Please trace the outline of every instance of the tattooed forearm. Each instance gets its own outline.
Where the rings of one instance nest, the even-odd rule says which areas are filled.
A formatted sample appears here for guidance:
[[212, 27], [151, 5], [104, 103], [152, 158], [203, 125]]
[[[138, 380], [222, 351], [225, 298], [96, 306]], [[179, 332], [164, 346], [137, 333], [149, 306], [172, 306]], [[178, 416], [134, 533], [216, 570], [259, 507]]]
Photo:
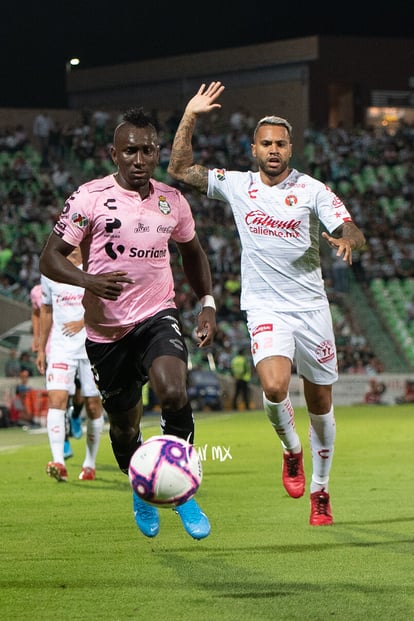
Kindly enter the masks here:
[[169, 162], [168, 171], [170, 175], [203, 192], [207, 192], [208, 180], [208, 172], [205, 167], [193, 163], [192, 137], [196, 122], [196, 115], [188, 114], [184, 114], [175, 135]]
[[363, 247], [366, 242], [366, 240], [363, 234], [357, 226], [352, 222], [346, 222], [335, 231], [335, 237], [341, 237], [345, 239], [349, 239], [353, 241], [352, 248], [357, 249]]
[[199, 165], [192, 165], [187, 171], [185, 177], [183, 181], [188, 184], [202, 192], [205, 193], [207, 192], [208, 184], [208, 170], [206, 167]]
[[192, 115], [184, 114], [180, 122], [175, 135], [173, 143], [173, 150], [177, 149], [179, 151], [190, 152], [192, 158], [192, 136], [195, 128], [196, 122], [196, 116]]

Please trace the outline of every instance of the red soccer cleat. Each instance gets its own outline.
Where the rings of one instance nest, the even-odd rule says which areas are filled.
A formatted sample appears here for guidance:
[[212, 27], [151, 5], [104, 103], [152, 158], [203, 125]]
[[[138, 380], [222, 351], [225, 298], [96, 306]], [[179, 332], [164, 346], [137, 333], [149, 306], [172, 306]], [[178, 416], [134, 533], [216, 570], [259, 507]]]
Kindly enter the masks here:
[[282, 482], [288, 494], [293, 498], [298, 498], [304, 495], [305, 488], [305, 477], [303, 465], [303, 449], [301, 452], [296, 454], [283, 452]]
[[84, 467], [78, 477], [79, 480], [95, 480], [96, 474], [96, 470], [90, 467]]
[[55, 479], [59, 482], [63, 481], [67, 481], [68, 475], [66, 468], [63, 464], [56, 462], [49, 462], [46, 467], [46, 472], [48, 476]]
[[328, 493], [322, 490], [312, 493], [310, 496], [311, 509], [310, 518], [310, 525], [315, 526], [333, 525], [333, 520], [330, 503], [330, 497]]

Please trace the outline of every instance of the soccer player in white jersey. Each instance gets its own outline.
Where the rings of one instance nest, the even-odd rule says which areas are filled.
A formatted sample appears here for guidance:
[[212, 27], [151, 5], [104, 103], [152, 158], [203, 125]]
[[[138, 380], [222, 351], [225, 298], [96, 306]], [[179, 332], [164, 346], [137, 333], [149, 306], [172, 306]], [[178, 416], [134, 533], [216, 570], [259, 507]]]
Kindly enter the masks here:
[[[151, 177], [159, 160], [159, 147], [156, 129], [141, 109], [132, 108], [124, 114], [123, 120], [115, 129], [111, 154], [118, 172], [84, 184], [69, 198], [41, 254], [40, 270], [50, 278], [84, 287], [85, 324], [87, 332], [86, 347], [109, 419], [112, 450], [121, 470], [127, 475], [130, 459], [142, 441], [140, 422], [142, 414], [142, 386], [149, 380], [161, 408], [161, 431], [193, 442], [195, 423], [186, 388], [187, 378], [188, 354], [175, 302], [174, 279], [171, 264], [170, 243], [175, 244], [181, 256], [183, 270], [202, 307], [196, 321], [200, 347], [211, 345], [216, 329], [215, 310], [210, 269], [206, 254], [200, 244], [189, 204], [178, 190]], [[193, 498], [176, 509], [186, 532], [195, 539], [207, 537], [210, 532], [210, 521]], [[158, 509], [142, 501], [133, 491], [133, 505], [136, 525], [147, 538], [157, 536], [160, 526]], [[85, 271], [76, 270], [66, 258], [73, 248], [81, 244]]]
[[[40, 327], [40, 315], [42, 304], [42, 290], [40, 282], [38, 284], [33, 286], [30, 291], [31, 311], [32, 337], [32, 352], [37, 353], [39, 349]], [[64, 456], [65, 460], [73, 457], [73, 451], [70, 443], [67, 416], [67, 410], [65, 414], [66, 429], [64, 445]], [[46, 347], [46, 355], [47, 355], [49, 347], [50, 335]]]
[[[104, 423], [102, 404], [85, 348], [86, 331], [84, 325], [83, 288], [54, 281], [41, 275], [42, 300], [38, 349], [36, 362], [39, 372], [46, 375], [46, 388], [48, 392], [48, 401], [47, 428], [52, 457], [46, 468], [47, 474], [59, 481], [66, 481], [68, 477], [64, 454], [64, 446], [66, 429], [65, 418], [68, 396], [75, 394], [75, 377], [78, 372], [82, 394], [85, 399], [85, 408], [87, 416], [86, 452], [81, 471], [78, 478], [82, 480], [94, 480], [96, 475], [96, 459]], [[82, 259], [80, 250], [77, 246], [68, 257], [75, 269], [82, 270]]]
[[310, 423], [309, 437], [312, 457], [312, 476], [310, 484], [310, 524], [316, 526], [333, 524], [328, 484], [334, 450], [336, 430], [331, 387], [337, 380], [337, 360], [331, 316], [320, 267], [319, 242], [319, 221], [328, 230], [322, 234], [327, 242], [346, 263], [351, 264], [353, 250], [363, 247], [365, 239], [339, 197], [320, 181], [289, 167], [292, 150], [292, 128], [288, 121], [276, 116], [264, 117], [256, 126], [251, 147], [258, 168], [257, 172], [241, 172], [207, 168], [193, 162], [192, 137], [198, 116], [221, 107], [217, 100], [225, 88], [220, 82], [213, 82], [208, 86], [202, 84], [196, 95], [189, 100], [175, 136], [168, 171], [171, 176], [204, 193], [210, 198], [224, 201], [231, 207], [241, 242], [241, 307], [246, 313], [253, 360], [262, 386], [264, 409], [283, 447], [282, 481], [287, 493], [294, 498], [302, 497], [306, 489], [303, 462], [303, 447], [295, 427], [294, 411], [289, 395], [292, 364], [295, 359], [298, 374], [303, 378], [304, 392]]

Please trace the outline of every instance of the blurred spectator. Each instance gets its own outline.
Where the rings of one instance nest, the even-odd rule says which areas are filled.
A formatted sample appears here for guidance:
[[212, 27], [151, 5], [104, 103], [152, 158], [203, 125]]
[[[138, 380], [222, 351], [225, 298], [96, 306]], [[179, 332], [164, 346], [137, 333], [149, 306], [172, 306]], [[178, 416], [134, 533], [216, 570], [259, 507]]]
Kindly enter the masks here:
[[251, 380], [251, 362], [245, 354], [243, 349], [241, 347], [231, 361], [231, 372], [235, 382], [233, 399], [232, 404], [233, 409], [236, 410], [240, 399], [243, 402], [245, 411], [250, 409], [250, 388], [249, 384]]
[[41, 154], [41, 168], [49, 168], [49, 154], [50, 134], [55, 124], [53, 120], [47, 111], [37, 114], [33, 123], [33, 135], [37, 138], [40, 152]]
[[11, 377], [18, 378], [21, 370], [21, 365], [19, 360], [17, 356], [17, 352], [14, 348], [9, 351], [9, 356], [5, 364], [5, 377]]
[[30, 411], [29, 407], [30, 399], [27, 398], [32, 389], [29, 384], [29, 374], [27, 370], [22, 370], [19, 375], [19, 382], [16, 386], [15, 393], [10, 405], [10, 422], [12, 426], [24, 426], [33, 424], [33, 415]]
[[31, 355], [27, 350], [21, 353], [19, 361], [20, 363], [20, 375], [25, 372], [27, 372], [28, 376], [32, 377], [38, 374], [36, 366], [31, 357]]
[[374, 378], [371, 378], [369, 382], [369, 386], [364, 398], [364, 402], [367, 404], [383, 404], [382, 397], [386, 391], [386, 387], [384, 383], [378, 381]]
[[412, 380], [407, 380], [405, 383], [405, 389], [404, 394], [400, 397], [396, 398], [395, 402], [399, 404], [410, 403], [414, 403], [414, 381]]

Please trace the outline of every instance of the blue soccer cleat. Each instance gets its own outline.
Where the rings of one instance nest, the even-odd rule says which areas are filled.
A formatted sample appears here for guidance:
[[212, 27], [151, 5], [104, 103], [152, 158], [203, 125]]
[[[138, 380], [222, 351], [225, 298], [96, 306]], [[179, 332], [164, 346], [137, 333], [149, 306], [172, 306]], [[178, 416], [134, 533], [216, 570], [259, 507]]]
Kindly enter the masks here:
[[174, 509], [180, 517], [183, 524], [184, 528], [189, 535], [195, 539], [199, 540], [207, 537], [210, 533], [211, 527], [208, 518], [202, 511], [194, 499], [193, 498]]
[[69, 440], [65, 440], [64, 445], [64, 458], [65, 460], [70, 458], [73, 457], [73, 453], [70, 442]]
[[140, 531], [147, 537], [154, 537], [158, 534], [160, 526], [159, 516], [157, 508], [154, 507], [145, 502], [133, 491], [133, 504], [135, 520]]
[[82, 420], [80, 415], [79, 417], [75, 418], [71, 417], [70, 420], [71, 435], [76, 439], [80, 439], [81, 438], [83, 433], [82, 426]]

